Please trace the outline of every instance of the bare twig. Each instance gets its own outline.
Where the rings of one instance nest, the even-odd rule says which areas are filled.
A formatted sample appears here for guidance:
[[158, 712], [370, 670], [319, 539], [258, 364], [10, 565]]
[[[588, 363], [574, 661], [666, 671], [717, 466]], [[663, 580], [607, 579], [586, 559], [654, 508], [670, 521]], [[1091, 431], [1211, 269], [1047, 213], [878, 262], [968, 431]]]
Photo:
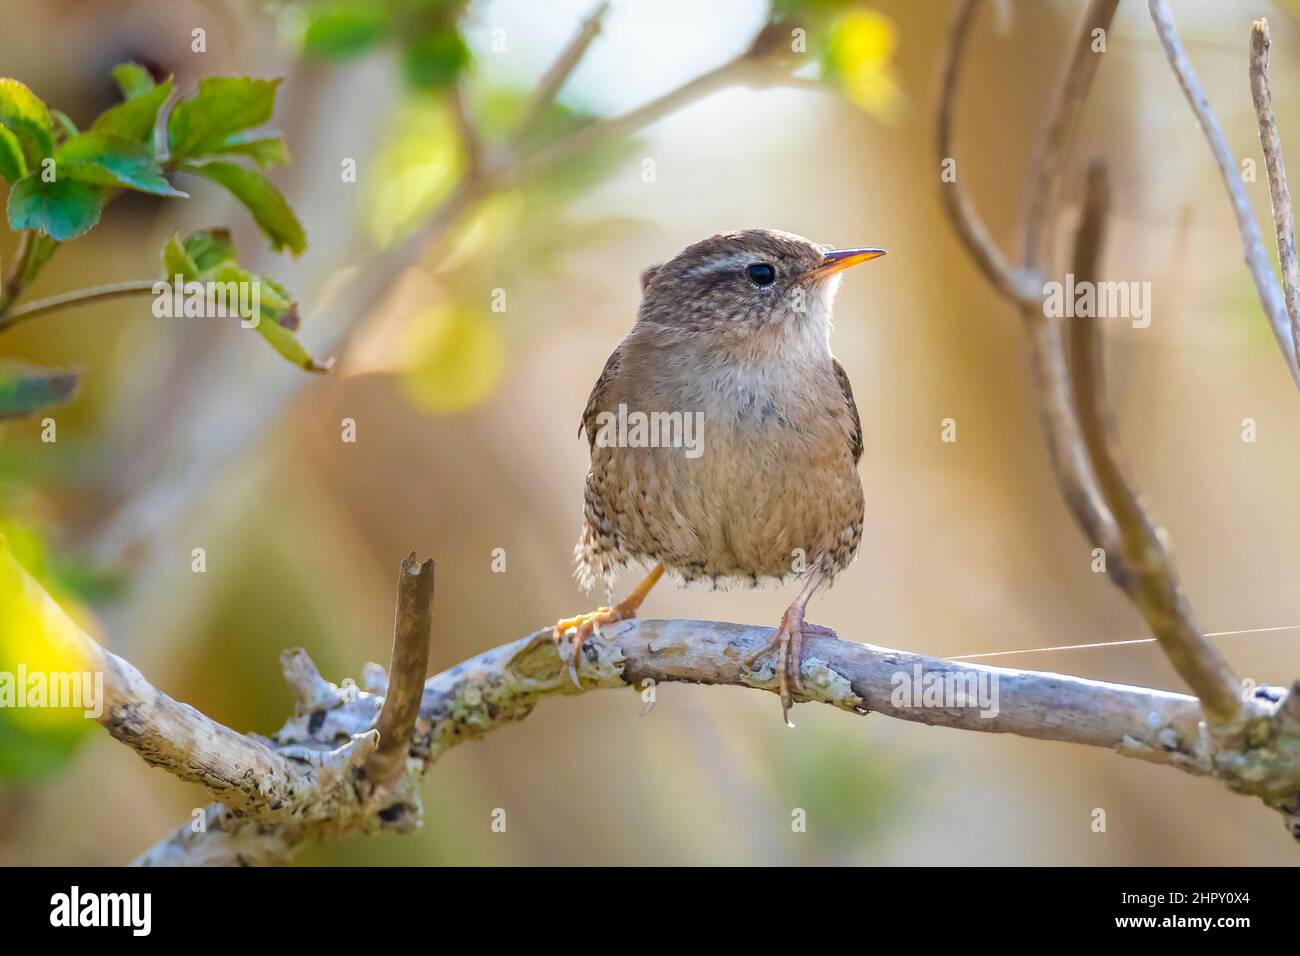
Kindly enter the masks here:
[[401, 772], [404, 766], [421, 701], [427, 669], [432, 622], [432, 603], [434, 592], [434, 563], [432, 558], [420, 565], [413, 552], [402, 563], [399, 575], [398, 594], [389, 680], [383, 705], [375, 725], [380, 735], [379, 747], [366, 764], [367, 777], [376, 785], [390, 784]]
[[1262, 18], [1253, 23], [1251, 33], [1250, 73], [1252, 96], [1258, 121], [1261, 146], [1265, 156], [1286, 308], [1289, 315], [1292, 341], [1296, 350], [1296, 361], [1300, 365], [1300, 262], [1298, 262], [1292, 204], [1268, 78], [1268, 65], [1271, 40], [1267, 20]]
[[6, 329], [20, 322], [72, 306], [125, 297], [151, 294], [160, 279], [126, 281], [71, 291], [28, 303], [11, 310], [0, 319], [0, 330]]
[[1262, 306], [1295, 383], [1300, 387], [1300, 366], [1283, 292], [1274, 274], [1234, 156], [1178, 35], [1167, 2], [1163, 0], [1149, 0], [1149, 11], [1171, 67], [1185, 96], [1205, 134], [1231, 202], [1241, 239], [1245, 263], [1252, 277]]
[[[1076, 318], [1067, 338], [1064, 317], [1048, 314], [1042, 292], [1027, 297], [991, 275], [1000, 291], [1019, 306], [1033, 350], [1035, 384], [1050, 457], [1064, 497], [1090, 542], [1106, 551], [1108, 575], [1122, 588], [1150, 626], [1170, 662], [1201, 699], [1212, 722], [1225, 733], [1243, 731], [1236, 679], [1222, 656], [1202, 634], [1180, 587], [1163, 531], [1142, 505], [1140, 494], [1126, 474], [1106, 403], [1101, 371], [1099, 330], [1087, 319]], [[1030, 176], [1023, 248], [1026, 263], [1017, 276], [1041, 276], [1050, 263], [1041, 248], [1063, 172], [1065, 149], [1084, 106], [1097, 64], [1090, 44], [1095, 30], [1108, 28], [1115, 11], [1115, 0], [1092, 0], [1082, 22]], [[959, 62], [979, 0], [966, 0], [954, 23], [940, 109], [940, 159], [946, 157], [944, 131], [951, 122]], [[1103, 177], [1094, 172], [1078, 241], [1076, 268], [1095, 269], [1100, 255], [1106, 200]], [[988, 239], [970, 226], [979, 220], [972, 207], [950, 200], [947, 205], [950, 219], [974, 260], [988, 273]]]
[[[1073, 318], [1070, 327], [1070, 380], [1089, 458], [1122, 537], [1122, 561], [1109, 562], [1107, 570], [1140, 610], [1173, 666], [1195, 692], [1212, 719], [1219, 724], [1234, 724], [1242, 710], [1237, 679], [1218, 649], [1203, 636], [1180, 585], [1166, 536], [1142, 503], [1128, 472], [1113, 415], [1107, 405], [1102, 342], [1099, 320], [1091, 315]], [[1073, 270], [1077, 282], [1097, 281], [1109, 197], [1103, 165], [1094, 162], [1088, 173], [1083, 214], [1076, 238]]]
[[1094, 34], [1096, 30], [1109, 31], [1119, 0], [1091, 0], [1077, 34], [1056, 101], [1049, 113], [1050, 121], [1030, 166], [1024, 220], [1023, 257], [1028, 266], [1042, 268], [1049, 259], [1042, 250], [1042, 240], [1049, 212], [1053, 205], [1066, 168], [1065, 151], [1073, 137], [1101, 57], [1094, 49]]
[[[1014, 269], [980, 217], [977, 209], [966, 194], [961, 177], [959, 173], [950, 181], [941, 180], [940, 195], [949, 219], [976, 264], [991, 283], [1011, 301], [1038, 304], [1042, 297], [1042, 277], [1021, 273]], [[954, 113], [962, 62], [974, 18], [981, 0], [964, 0], [950, 30], [948, 53], [943, 75], [936, 140], [939, 163], [957, 163], [953, 142]]]
[[[1279, 688], [1265, 688], [1250, 704], [1260, 729], [1253, 744], [1229, 750], [1205, 730], [1197, 700], [1184, 695], [1059, 675], [960, 663], [818, 636], [807, 641], [803, 667], [804, 699], [858, 714], [871, 713], [932, 725], [1104, 747], [1122, 755], [1221, 780], [1233, 790], [1257, 796], [1286, 814], [1300, 788], [1300, 725], [1284, 701], [1296, 699]], [[777, 679], [770, 667], [748, 673], [739, 661], [771, 639], [771, 629], [715, 622], [634, 620], [619, 623], [585, 645], [579, 662], [582, 690], [571, 684], [549, 627], [480, 655], [426, 681], [409, 757], [410, 768], [426, 769], [451, 747], [527, 717], [543, 698], [613, 688], [673, 682], [737, 685], [777, 693]], [[334, 804], [341, 814], [328, 824], [300, 821], [291, 815], [280, 822], [235, 815], [219, 804], [207, 809], [207, 832], [196, 833], [187, 822], [136, 860], [147, 865], [281, 862], [310, 839], [410, 824], [420, 814], [418, 789], [407, 789], [402, 801], [375, 817], [376, 809]], [[283, 753], [326, 748], [371, 726], [382, 700], [366, 692], [342, 693], [310, 714], [293, 717], [272, 739]], [[920, 680], [996, 688], [996, 702], [986, 707], [971, 696], [966, 707], [930, 707], [898, 697], [899, 686]]]
[[575, 35], [540, 79], [536, 89], [512, 137], [512, 142], [516, 148], [525, 143], [536, 133], [546, 114], [602, 30], [609, 10], [608, 0], [601, 0], [580, 26]]

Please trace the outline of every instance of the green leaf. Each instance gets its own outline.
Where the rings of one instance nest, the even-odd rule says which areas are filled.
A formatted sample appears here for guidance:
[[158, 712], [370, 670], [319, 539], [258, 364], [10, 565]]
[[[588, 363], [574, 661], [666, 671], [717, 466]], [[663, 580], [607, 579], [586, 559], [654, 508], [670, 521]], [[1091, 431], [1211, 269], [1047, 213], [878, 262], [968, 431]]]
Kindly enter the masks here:
[[254, 162], [263, 167], [269, 167], [286, 164], [291, 160], [283, 135], [276, 133], [241, 133], [230, 137], [222, 147], [210, 151], [210, 155], [241, 155], [250, 157]]
[[257, 284], [259, 307], [257, 330], [278, 354], [302, 368], [314, 372], [328, 371], [333, 362], [318, 363], [295, 337], [295, 332], [301, 323], [297, 304], [283, 287], [274, 281], [246, 270], [238, 264], [229, 232], [223, 229], [200, 230], [187, 236], [183, 242], [174, 234], [164, 247], [163, 260], [168, 282], [179, 274], [185, 281], [222, 283]]
[[352, 0], [352, 3], [333, 3], [310, 11], [300, 38], [301, 49], [306, 55], [336, 60], [341, 60], [359, 55], [384, 39], [393, 26], [390, 13], [377, 4], [365, 4]]
[[55, 124], [55, 137], [65, 139], [77, 135], [78, 131], [76, 125], [70, 117], [65, 113], [59, 110], [50, 110], [51, 116]]
[[125, 62], [114, 67], [111, 73], [124, 97], [128, 100], [142, 96], [153, 90], [156, 84], [147, 68], [135, 62]]
[[27, 174], [27, 166], [20, 143], [16, 136], [5, 126], [0, 126], [0, 173], [8, 182], [13, 183], [20, 179]]
[[209, 162], [199, 165], [188, 164], [181, 167], [183, 171], [206, 177], [223, 186], [247, 207], [275, 250], [287, 247], [295, 256], [301, 254], [306, 248], [306, 237], [303, 228], [292, 209], [277, 188], [261, 174], [232, 163], [222, 162]]
[[184, 278], [198, 278], [198, 267], [188, 255], [179, 239], [178, 234], [173, 233], [164, 246], [163, 255], [164, 276], [166, 281], [171, 282], [178, 276]]
[[134, 142], [150, 142], [159, 111], [172, 92], [173, 80], [170, 76], [163, 82], [105, 111], [92, 124], [90, 131], [119, 137]]
[[149, 148], [141, 144], [103, 133], [91, 131], [73, 137], [59, 147], [56, 153], [57, 168], [67, 177], [95, 185], [110, 186], [121, 186], [156, 195], [184, 197], [188, 194], [176, 190], [167, 180]]
[[16, 79], [0, 78], [0, 122], [18, 137], [29, 169], [38, 166], [41, 159], [51, 155], [53, 150], [53, 122], [47, 107], [30, 89]]
[[237, 261], [235, 249], [230, 231], [222, 228], [199, 230], [186, 237], [183, 247], [187, 258], [192, 262], [199, 273], [205, 274], [227, 262]]
[[222, 147], [232, 135], [267, 122], [272, 114], [279, 80], [266, 80], [230, 77], [214, 77], [201, 80], [197, 92], [188, 98], [181, 100], [171, 112], [168, 123], [168, 133], [171, 155], [175, 159], [202, 155]]
[[13, 230], [35, 229], [58, 241], [66, 241], [81, 235], [98, 223], [101, 213], [101, 201], [91, 186], [73, 179], [65, 179], [46, 183], [36, 174], [30, 174], [12, 186], [8, 201], [8, 219]]
[[22, 362], [10, 360], [0, 360], [0, 419], [10, 419], [28, 416], [47, 406], [67, 400], [75, 392], [79, 377], [75, 371], [45, 369]]
[[436, 89], [448, 86], [454, 82], [471, 58], [470, 50], [454, 28], [416, 37], [407, 42], [402, 52], [402, 68], [404, 77], [409, 84], [420, 89]]

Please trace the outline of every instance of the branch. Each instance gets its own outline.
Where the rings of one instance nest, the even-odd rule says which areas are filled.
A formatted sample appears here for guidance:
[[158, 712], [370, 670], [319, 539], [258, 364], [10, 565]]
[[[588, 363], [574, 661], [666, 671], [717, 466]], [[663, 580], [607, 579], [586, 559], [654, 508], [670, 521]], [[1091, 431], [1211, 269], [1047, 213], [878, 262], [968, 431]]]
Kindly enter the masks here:
[[[1223, 656], [1203, 635], [1182, 590], [1163, 530], [1142, 504], [1126, 465], [1113, 415], [1107, 404], [1102, 341], [1098, 318], [1079, 316], [1070, 321], [1070, 377], [1085, 444], [1107, 503], [1121, 531], [1123, 560], [1107, 570], [1143, 614], [1172, 665], [1194, 690], [1212, 719], [1219, 724], [1231, 724], [1240, 716], [1239, 683]], [[1096, 162], [1089, 170], [1082, 220], [1076, 236], [1074, 270], [1077, 282], [1097, 281], [1109, 199], [1104, 167]]]
[[557, 58], [542, 77], [512, 137], [513, 144], [517, 147], [526, 143], [544, 121], [546, 113], [585, 56], [589, 48], [602, 31], [609, 9], [608, 0], [601, 0]]
[[[1140, 493], [1128, 476], [1105, 397], [1099, 329], [1088, 319], [1074, 317], [1068, 340], [1062, 316], [1049, 315], [1041, 292], [1029, 298], [998, 286], [1019, 307], [1033, 350], [1034, 380], [1051, 461], [1066, 502], [1090, 541], [1105, 551], [1109, 576], [1126, 593], [1155, 635], [1174, 668], [1202, 700], [1207, 716], [1222, 734], [1244, 731], [1237, 679], [1218, 650], [1203, 635], [1182, 592], [1163, 531], [1143, 506]], [[1026, 264], [1018, 275], [1041, 275], [1042, 242], [1064, 166], [1065, 152], [1096, 71], [1090, 40], [1095, 30], [1108, 28], [1116, 8], [1116, 0], [1093, 0], [1083, 19], [1030, 176], [1023, 247]], [[1105, 180], [1098, 170], [1092, 177], [1076, 247], [1075, 269], [1092, 281], [1100, 257], [1106, 202]], [[947, 76], [954, 78], [978, 0], [969, 0], [959, 13], [951, 34]], [[962, 204], [948, 203], [949, 216], [976, 263], [987, 258], [987, 251], [962, 214]], [[957, 90], [954, 81], [945, 82], [940, 117], [950, 117]], [[951, 121], [941, 118], [941, 130]]]
[[[975, 263], [999, 292], [1013, 302], [1040, 303], [1042, 295], [1041, 278], [1015, 271], [989, 232], [972, 201], [966, 195], [960, 174], [950, 182], [941, 182], [940, 195], [951, 224], [962, 240]], [[950, 30], [947, 60], [943, 73], [936, 139], [937, 152], [940, 163], [956, 159], [953, 143], [954, 112], [962, 62], [974, 15], [978, 9], [980, 0], [964, 0]]]
[[152, 294], [159, 279], [135, 280], [97, 286], [63, 293], [29, 303], [11, 310], [0, 318], [0, 331], [27, 320], [72, 306], [125, 297]]
[[1065, 170], [1065, 151], [1072, 139], [1101, 58], [1093, 49], [1093, 34], [1095, 30], [1109, 31], [1119, 0], [1092, 0], [1085, 14], [1074, 44], [1055, 103], [1049, 114], [1051, 119], [1031, 164], [1026, 199], [1023, 252], [1026, 263], [1036, 268], [1043, 264], [1042, 237]]
[[1207, 139], [1229, 196], [1240, 234], [1245, 263], [1252, 277], [1263, 309], [1295, 383], [1300, 387], [1300, 364], [1283, 293], [1274, 274], [1235, 159], [1217, 119], [1210, 107], [1203, 89], [1178, 36], [1169, 8], [1165, 0], [1149, 0], [1149, 12], [1174, 74]]
[[391, 783], [401, 772], [404, 766], [422, 697], [427, 667], [432, 624], [432, 603], [434, 592], [434, 563], [432, 558], [419, 565], [413, 553], [401, 563], [390, 677], [381, 711], [375, 725], [381, 738], [378, 750], [370, 757], [366, 767], [367, 776], [374, 783], [384, 785]]
[[1300, 365], [1300, 266], [1298, 262], [1292, 206], [1281, 143], [1273, 108], [1267, 70], [1271, 41], [1267, 20], [1262, 18], [1252, 24], [1250, 68], [1252, 96], [1259, 125], [1260, 141], [1265, 157], [1285, 298], [1296, 362]]
[[[808, 638], [803, 663], [804, 701], [818, 702], [860, 715], [870, 712], [924, 724], [1104, 747], [1122, 755], [1221, 780], [1235, 791], [1255, 795], [1286, 813], [1294, 814], [1300, 785], [1300, 690], [1264, 689], [1250, 704], [1256, 730], [1251, 746], [1231, 751], [1206, 731], [1197, 701], [1185, 695], [1059, 675], [962, 663], [828, 638]], [[633, 620], [620, 623], [584, 645], [579, 667], [582, 689], [573, 686], [548, 628], [486, 652], [426, 681], [410, 747], [408, 783], [455, 745], [526, 718], [544, 698], [631, 686], [643, 691], [666, 682], [741, 686], [777, 693], [777, 681], [769, 663], [750, 674], [739, 661], [771, 640], [772, 629], [714, 622]], [[278, 822], [216, 804], [205, 811], [206, 833], [185, 824], [135, 861], [142, 865], [282, 862], [308, 840], [383, 829], [409, 830], [420, 814], [418, 789], [412, 786], [392, 805], [333, 803], [341, 815], [329, 821], [301, 819], [292, 807], [282, 808]], [[333, 699], [289, 720], [271, 740], [281, 753], [316, 752], [355, 739], [371, 726], [383, 700], [372, 693], [336, 691]], [[922, 705], [919, 681], [991, 689], [991, 703], [936, 707]], [[352, 783], [367, 786], [364, 771], [352, 770]], [[917, 694], [906, 700], [898, 688], [915, 685]]]

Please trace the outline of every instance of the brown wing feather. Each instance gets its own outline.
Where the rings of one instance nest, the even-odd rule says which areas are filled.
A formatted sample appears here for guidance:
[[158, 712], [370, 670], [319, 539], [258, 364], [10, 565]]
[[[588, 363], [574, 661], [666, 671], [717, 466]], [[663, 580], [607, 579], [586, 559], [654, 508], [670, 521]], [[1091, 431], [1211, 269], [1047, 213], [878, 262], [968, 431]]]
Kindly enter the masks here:
[[607, 361], [590, 394], [579, 425], [578, 434], [581, 435], [585, 430], [589, 444], [593, 449], [597, 431], [594, 420], [600, 410], [601, 399], [605, 390], [618, 373], [622, 357], [622, 346], [620, 345], [611, 355]]
[[844, 368], [838, 360], [833, 358], [832, 361], [835, 374], [842, 391], [852, 421], [853, 429], [851, 440], [851, 449], [855, 463], [859, 461], [863, 453], [864, 447], [863, 435], [859, 413], [854, 398], [850, 381]]

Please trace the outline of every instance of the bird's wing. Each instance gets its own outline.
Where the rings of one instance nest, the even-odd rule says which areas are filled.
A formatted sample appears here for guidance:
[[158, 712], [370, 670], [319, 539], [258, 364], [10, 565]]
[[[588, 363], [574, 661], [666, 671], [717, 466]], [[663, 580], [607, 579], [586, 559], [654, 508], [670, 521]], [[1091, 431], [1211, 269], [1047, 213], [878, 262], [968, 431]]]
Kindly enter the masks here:
[[[852, 423], [851, 449], [855, 463], [859, 461], [863, 453], [864, 447], [863, 435], [859, 413], [854, 398], [850, 381], [846, 371], [838, 360], [833, 358], [832, 362], [834, 372], [841, 389]], [[598, 382], [597, 388], [601, 387]]]
[[622, 359], [622, 344], [609, 357], [589, 396], [578, 430], [580, 436], [585, 429], [590, 447], [594, 447], [595, 438], [598, 430], [595, 424], [595, 418], [602, 409], [603, 401], [606, 392], [619, 371]]

